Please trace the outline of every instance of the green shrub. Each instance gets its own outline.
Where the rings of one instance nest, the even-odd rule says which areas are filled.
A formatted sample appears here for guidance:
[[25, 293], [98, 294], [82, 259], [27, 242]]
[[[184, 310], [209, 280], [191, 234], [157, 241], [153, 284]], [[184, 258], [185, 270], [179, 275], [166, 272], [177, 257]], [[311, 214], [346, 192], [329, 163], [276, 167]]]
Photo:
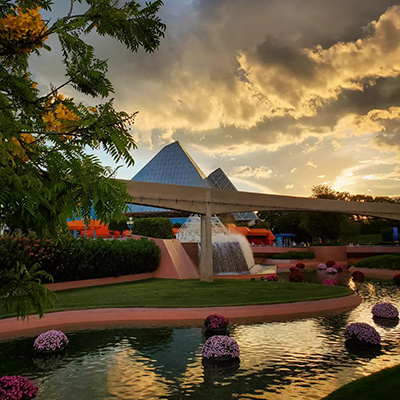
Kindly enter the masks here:
[[393, 254], [391, 255], [385, 255], [369, 257], [356, 262], [354, 266], [357, 268], [370, 268], [381, 269], [396, 270], [400, 270], [400, 254]]
[[72, 237], [66, 238], [56, 243], [49, 239], [45, 240], [23, 237], [17, 238], [8, 237], [0, 239], [0, 270], [8, 270], [15, 267], [17, 261], [29, 267], [38, 262], [43, 270], [51, 274], [56, 282], [98, 278], [152, 272], [158, 268], [161, 255], [161, 251], [154, 241], [143, 238], [139, 240], [128, 239], [124, 240], [109, 240], [84, 238], [76, 239]]
[[173, 239], [172, 222], [167, 218], [142, 218], [140, 219], [135, 219], [134, 221], [132, 233], [138, 235], [154, 238]]
[[313, 259], [315, 258], [315, 254], [313, 252], [309, 251], [298, 251], [300, 252], [292, 251], [288, 251], [288, 252], [277, 254], [272, 255], [271, 258], [274, 259], [294, 259], [298, 260], [305, 259]]
[[114, 219], [111, 219], [108, 225], [109, 232], [110, 231], [112, 231], [120, 233], [122, 235], [123, 232], [127, 230], [129, 230], [127, 223], [127, 219], [126, 218], [122, 219], [124, 220], [118, 221]]
[[381, 228], [382, 241], [385, 242], [392, 242], [394, 239], [393, 232], [393, 228], [389, 227], [383, 227], [385, 228]]

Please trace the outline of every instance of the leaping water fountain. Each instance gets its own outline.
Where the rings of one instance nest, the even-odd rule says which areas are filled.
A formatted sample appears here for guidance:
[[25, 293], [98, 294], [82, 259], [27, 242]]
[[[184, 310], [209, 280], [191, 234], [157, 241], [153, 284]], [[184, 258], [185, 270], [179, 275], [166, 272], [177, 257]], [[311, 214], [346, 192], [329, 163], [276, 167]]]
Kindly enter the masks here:
[[[229, 231], [217, 217], [213, 216], [211, 221], [212, 241], [213, 248], [212, 252], [213, 266], [213, 271], [214, 275], [243, 274], [249, 273], [250, 269], [254, 266], [254, 260], [250, 246], [246, 238], [241, 235], [231, 234]], [[201, 231], [201, 219], [199, 215], [191, 215], [180, 228], [175, 237], [183, 243], [198, 243], [199, 253], [200, 255]]]

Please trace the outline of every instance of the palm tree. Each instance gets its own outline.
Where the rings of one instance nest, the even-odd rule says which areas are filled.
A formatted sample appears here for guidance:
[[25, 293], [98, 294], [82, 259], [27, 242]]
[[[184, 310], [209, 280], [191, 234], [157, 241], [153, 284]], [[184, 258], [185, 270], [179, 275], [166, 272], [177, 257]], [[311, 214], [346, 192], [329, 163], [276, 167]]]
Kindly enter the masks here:
[[53, 277], [46, 272], [40, 269], [40, 265], [38, 262], [27, 270], [26, 266], [17, 262], [16, 267], [10, 270], [6, 270], [0, 271], [0, 302], [5, 312], [12, 312], [19, 318], [23, 319], [30, 314], [38, 314], [41, 319], [45, 309], [54, 307], [55, 302], [57, 298], [56, 294], [52, 292], [41, 283], [42, 278], [53, 282]]

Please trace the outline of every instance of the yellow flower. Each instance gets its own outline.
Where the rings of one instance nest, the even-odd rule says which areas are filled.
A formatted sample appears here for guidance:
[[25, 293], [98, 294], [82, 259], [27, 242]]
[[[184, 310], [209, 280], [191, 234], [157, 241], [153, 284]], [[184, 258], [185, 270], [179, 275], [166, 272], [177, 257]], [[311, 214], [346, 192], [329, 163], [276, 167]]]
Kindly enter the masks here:
[[[80, 122], [80, 117], [73, 112], [74, 111], [69, 110], [63, 102], [65, 96], [58, 94], [52, 99], [48, 99], [44, 104], [48, 111], [42, 115], [42, 119], [45, 124], [45, 129], [48, 131], [63, 133], [67, 131], [71, 131], [75, 128], [77, 128]], [[71, 133], [67, 135], [61, 135], [61, 138], [64, 140], [73, 138]]]
[[24, 13], [21, 8], [17, 7], [16, 13], [9, 14], [5, 17], [0, 19], [0, 41], [9, 43], [14, 41], [13, 46], [23, 52], [30, 52], [33, 48], [38, 47], [40, 48], [42, 43], [48, 38], [45, 35], [47, 29], [45, 24], [43, 21], [39, 12], [40, 8], [32, 9], [28, 9]]
[[23, 133], [22, 132], [21, 137], [24, 142], [29, 144], [35, 141], [35, 139], [31, 134]]

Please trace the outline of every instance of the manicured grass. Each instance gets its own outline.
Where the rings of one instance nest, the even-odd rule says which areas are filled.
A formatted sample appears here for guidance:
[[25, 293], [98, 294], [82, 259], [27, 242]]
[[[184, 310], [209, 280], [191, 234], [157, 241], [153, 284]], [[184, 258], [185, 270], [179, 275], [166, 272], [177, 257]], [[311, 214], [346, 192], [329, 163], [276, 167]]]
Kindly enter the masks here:
[[377, 244], [382, 243], [382, 234], [378, 233], [376, 234], [362, 234], [349, 237], [345, 237], [347, 238], [345, 239], [347, 243], [352, 243], [357, 244], [357, 243], [366, 245], [371, 243], [372, 244]]
[[369, 257], [356, 262], [355, 265], [356, 268], [368, 268], [381, 269], [396, 270], [400, 270], [400, 253], [395, 254], [391, 254]]
[[[353, 293], [348, 287], [333, 287], [320, 284], [304, 283], [272, 282], [260, 281], [219, 279], [210, 284], [196, 280], [178, 280], [150, 279], [150, 280], [127, 283], [68, 290], [57, 292], [57, 297], [55, 311], [97, 308], [150, 307], [162, 307], [166, 308], [181, 307], [194, 307], [282, 303], [303, 301], [346, 296]], [[7, 316], [0, 313], [0, 318]]]
[[323, 399], [330, 400], [388, 400], [400, 398], [400, 365], [394, 367], [385, 369], [366, 377], [359, 379], [344, 386], [333, 392]]

